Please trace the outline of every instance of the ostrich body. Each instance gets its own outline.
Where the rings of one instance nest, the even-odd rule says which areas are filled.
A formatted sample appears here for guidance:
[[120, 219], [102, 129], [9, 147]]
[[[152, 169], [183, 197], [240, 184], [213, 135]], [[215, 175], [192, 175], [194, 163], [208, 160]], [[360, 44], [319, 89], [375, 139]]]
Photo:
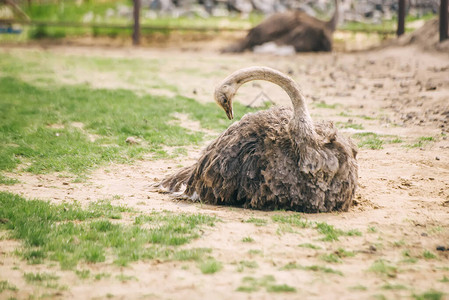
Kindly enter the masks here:
[[204, 203], [242, 206], [249, 208], [268, 210], [283, 209], [304, 212], [326, 212], [336, 210], [347, 210], [351, 204], [357, 182], [358, 168], [356, 158], [357, 151], [355, 145], [346, 137], [339, 135], [331, 122], [323, 122], [314, 124], [307, 109], [304, 97], [298, 85], [291, 79], [278, 71], [264, 67], [250, 67], [235, 72], [226, 78], [215, 90], [215, 100], [225, 111], [229, 119], [233, 119], [232, 99], [239, 87], [246, 82], [254, 80], [266, 80], [279, 85], [288, 93], [293, 105], [293, 109], [278, 107], [244, 115], [241, 120], [233, 124], [206, 148], [197, 162], [164, 179], [160, 185], [172, 192], [182, 192], [186, 196]]
[[294, 47], [296, 52], [307, 52], [328, 51], [332, 51], [332, 37], [338, 22], [339, 1], [335, 0], [335, 10], [332, 18], [328, 21], [323, 21], [309, 15], [302, 11], [293, 11], [279, 12], [272, 15], [261, 23], [250, 30], [245, 38], [234, 44], [223, 49], [222, 52], [241, 52], [252, 49], [256, 46], [269, 42], [274, 42], [279, 45], [290, 45]]

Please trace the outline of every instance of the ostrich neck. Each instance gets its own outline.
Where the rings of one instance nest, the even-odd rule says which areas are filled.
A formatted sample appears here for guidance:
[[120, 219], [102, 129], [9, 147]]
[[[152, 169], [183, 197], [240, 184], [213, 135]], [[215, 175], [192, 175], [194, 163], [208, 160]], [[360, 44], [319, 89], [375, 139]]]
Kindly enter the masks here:
[[273, 69], [262, 67], [251, 67], [242, 70], [235, 75], [231, 75], [224, 80], [224, 84], [234, 86], [234, 90], [237, 91], [240, 86], [247, 82], [255, 80], [263, 80], [271, 82], [278, 85], [287, 93], [291, 100], [293, 105], [294, 113], [289, 125], [289, 129], [291, 136], [297, 144], [303, 143], [305, 139], [315, 139], [315, 133], [313, 123], [305, 103], [305, 99], [298, 84], [290, 78], [280, 72]]

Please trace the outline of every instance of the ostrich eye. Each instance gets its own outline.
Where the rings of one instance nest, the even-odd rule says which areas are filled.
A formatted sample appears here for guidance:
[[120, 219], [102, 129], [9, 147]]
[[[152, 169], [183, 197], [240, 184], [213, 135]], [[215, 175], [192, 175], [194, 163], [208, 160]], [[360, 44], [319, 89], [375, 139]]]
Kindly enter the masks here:
[[225, 97], [223, 97], [222, 100], [225, 105], [227, 102], [227, 98]]

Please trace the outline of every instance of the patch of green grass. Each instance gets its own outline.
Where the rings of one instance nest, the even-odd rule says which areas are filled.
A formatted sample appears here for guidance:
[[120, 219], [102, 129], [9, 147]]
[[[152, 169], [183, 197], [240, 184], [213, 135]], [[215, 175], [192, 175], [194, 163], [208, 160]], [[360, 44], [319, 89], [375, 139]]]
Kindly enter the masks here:
[[424, 250], [422, 255], [424, 255], [422, 256], [426, 259], [435, 259], [438, 257], [435, 254], [430, 251], [426, 250]]
[[289, 224], [290, 225], [296, 226], [302, 228], [306, 228], [311, 227], [312, 224], [308, 220], [303, 218], [300, 214], [290, 214], [288, 215], [274, 215], [272, 216], [272, 220], [277, 223]]
[[[25, 171], [36, 173], [61, 172], [67, 171], [76, 174], [80, 174], [110, 162], [125, 163], [141, 158], [148, 153], [155, 153], [156, 158], [163, 150], [163, 146], [179, 147], [198, 143], [203, 140], [204, 133], [190, 131], [180, 125], [172, 124], [173, 112], [186, 113], [191, 118], [200, 122], [204, 128], [223, 130], [229, 126], [224, 113], [212, 103], [202, 105], [193, 99], [180, 96], [170, 98], [150, 95], [140, 96], [128, 90], [93, 89], [85, 85], [58, 85], [51, 81], [43, 87], [32, 85], [21, 80], [22, 74], [32, 72], [26, 68], [35, 69], [37, 74], [41, 73], [39, 58], [21, 60], [9, 53], [10, 59], [2, 59], [0, 66], [3, 75], [0, 79], [0, 152], [0, 171], [14, 171], [18, 165], [26, 163]], [[245, 113], [255, 110], [235, 103], [236, 121]], [[144, 140], [141, 144], [129, 146], [125, 141], [129, 135]], [[115, 63], [114, 59], [104, 58], [107, 69]], [[74, 122], [85, 124], [82, 129], [72, 126]], [[92, 141], [89, 135], [96, 135], [96, 139]], [[139, 61], [127, 60], [133, 64]], [[81, 57], [79, 64], [84, 63]]]
[[134, 276], [130, 275], [126, 275], [126, 274], [121, 273], [115, 277], [117, 278], [115, 279], [119, 279], [117, 280], [124, 282], [133, 280], [131, 281], [138, 281], [138, 278]]
[[205, 274], [212, 274], [217, 272], [221, 270], [223, 266], [221, 265], [223, 264], [218, 261], [217, 261], [214, 259], [209, 259], [199, 263], [199, 267], [202, 273]]
[[430, 290], [421, 294], [413, 294], [412, 297], [416, 300], [441, 300], [445, 294], [445, 293], [438, 291], [434, 290]]
[[242, 239], [241, 241], [246, 243], [250, 243], [254, 242], [254, 239], [251, 237], [248, 236], [243, 238]]
[[285, 284], [282, 284], [278, 285], [268, 285], [266, 289], [269, 292], [277, 293], [288, 292], [296, 292], [296, 288], [290, 286]]
[[324, 222], [320, 222], [322, 223], [316, 223], [316, 228], [318, 232], [324, 235], [325, 236], [321, 239], [324, 241], [338, 241], [340, 236], [361, 236], [362, 234], [360, 231], [356, 230], [343, 231], [343, 230], [335, 228], [333, 225], [330, 225]]
[[398, 272], [397, 267], [391, 265], [386, 262], [385, 260], [380, 259], [376, 261], [372, 264], [372, 265], [368, 270], [375, 273], [379, 275], [382, 275], [394, 278], [395, 277], [396, 277]]
[[289, 263], [280, 269], [283, 270], [288, 270], [297, 269], [310, 271], [328, 273], [343, 276], [343, 274], [341, 271], [330, 268], [323, 266], [315, 265], [305, 266], [299, 265], [295, 263]]
[[195, 261], [199, 261], [203, 260], [206, 254], [210, 254], [213, 250], [210, 248], [192, 248], [190, 249], [184, 249], [174, 252], [172, 256], [173, 259], [179, 261], [191, 261], [189, 260]]
[[335, 253], [338, 257], [342, 258], [349, 257], [353, 257], [357, 254], [355, 252], [351, 251], [346, 251], [345, 249], [341, 248], [339, 248]]
[[248, 254], [253, 255], [263, 255], [263, 251], [258, 249], [250, 249], [248, 252]]
[[248, 223], [253, 223], [257, 226], [263, 226], [267, 225], [268, 221], [265, 219], [251, 217], [251, 218], [248, 219], [243, 222]]
[[408, 289], [407, 287], [401, 284], [393, 284], [388, 283], [384, 284], [381, 288], [381, 289], [388, 290], [404, 290]]
[[79, 277], [78, 278], [82, 279], [86, 279], [90, 277], [90, 270], [86, 269], [84, 270], [75, 270], [75, 274]]
[[27, 283], [40, 284], [47, 281], [54, 281], [60, 279], [58, 278], [60, 277], [55, 274], [43, 272], [43, 273], [36, 272], [38, 273], [24, 273], [23, 276], [24, 278]]
[[425, 146], [429, 143], [435, 141], [435, 138], [433, 137], [420, 137], [415, 143], [411, 144], [405, 145], [405, 147], [410, 148], [420, 148]]
[[313, 105], [317, 108], [334, 109], [335, 109], [340, 106], [341, 106], [341, 105], [337, 103], [333, 104], [328, 104], [323, 101], [319, 102], [314, 102]]
[[18, 291], [18, 288], [14, 285], [10, 283], [6, 280], [2, 280], [1, 282], [0, 280], [0, 293], [1, 293], [6, 290], [13, 291]]
[[329, 253], [331, 254], [324, 254], [319, 256], [320, 259], [326, 262], [335, 263], [341, 263], [342, 261], [339, 256], [333, 253]]
[[237, 291], [251, 293], [260, 290], [260, 288], [265, 288], [267, 292], [279, 293], [288, 292], [296, 292], [296, 288], [283, 284], [276, 284], [276, 279], [271, 275], [265, 275], [264, 277], [258, 278], [247, 276], [242, 279], [242, 285], [237, 288]]
[[367, 228], [367, 232], [372, 233], [376, 233], [378, 231], [376, 227], [372, 226], [370, 226]]
[[374, 150], [382, 149], [383, 147], [383, 140], [381, 139], [380, 138], [378, 134], [371, 132], [365, 132], [363, 133], [357, 133], [353, 135], [353, 137], [359, 140], [358, 145], [358, 147], [362, 148], [366, 148]]
[[98, 273], [94, 275], [94, 279], [96, 280], [100, 280], [104, 278], [110, 278], [111, 276], [111, 274], [102, 272], [100, 273]]
[[449, 278], [446, 276], [442, 276], [444, 277], [440, 280], [439, 281], [439, 282], [448, 283], [449, 283]]
[[247, 268], [254, 269], [259, 267], [258, 263], [255, 261], [241, 261], [240, 260], [239, 265], [245, 268]]
[[0, 184], [7, 185], [12, 185], [16, 184], [20, 182], [19, 180], [13, 178], [9, 178], [0, 173]]
[[323, 248], [322, 247], [315, 245], [314, 245], [310, 243], [304, 243], [299, 245], [298, 246], [298, 247], [307, 248], [318, 250]]
[[122, 207], [116, 207], [104, 202], [90, 204], [87, 209], [82, 209], [78, 204], [67, 204], [53, 205], [47, 202], [36, 200], [28, 201], [16, 195], [0, 192], [0, 218], [8, 220], [2, 227], [11, 231], [12, 237], [23, 240], [24, 247], [21, 255], [32, 263], [42, 263], [44, 259], [48, 259], [59, 262], [63, 269], [72, 269], [81, 261], [93, 263], [105, 261], [108, 252], [113, 256], [115, 263], [123, 266], [137, 260], [158, 258], [167, 259], [196, 259], [209, 250], [185, 250], [177, 251], [174, 247], [185, 244], [201, 235], [200, 226], [213, 226], [217, 218], [199, 214], [185, 214], [155, 213], [139, 218], [139, 224], [148, 223], [150, 228], [135, 225], [129, 226], [113, 223], [105, 217], [116, 218], [115, 213], [128, 210]]
[[400, 261], [403, 263], [415, 263], [419, 260], [415, 257], [414, 257], [411, 255], [409, 250], [403, 250], [402, 253], [402, 257], [403, 255], [404, 259]]

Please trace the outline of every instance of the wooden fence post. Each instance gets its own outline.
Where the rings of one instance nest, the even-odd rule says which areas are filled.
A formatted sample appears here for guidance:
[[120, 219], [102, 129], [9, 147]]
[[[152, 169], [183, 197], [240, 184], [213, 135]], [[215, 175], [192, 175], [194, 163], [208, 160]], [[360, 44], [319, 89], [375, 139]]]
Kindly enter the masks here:
[[133, 41], [133, 45], [140, 45], [140, 7], [141, 1], [139, 0], [133, 0], [133, 16], [134, 20], [133, 35], [132, 34]]
[[398, 21], [397, 32], [397, 36], [401, 36], [405, 31], [405, 5], [406, 0], [399, 0], [398, 15]]
[[448, 34], [449, 29], [448, 24], [448, 0], [441, 0], [440, 3], [440, 13], [439, 24], [440, 38], [440, 42], [442, 42], [448, 38], [449, 32]]

